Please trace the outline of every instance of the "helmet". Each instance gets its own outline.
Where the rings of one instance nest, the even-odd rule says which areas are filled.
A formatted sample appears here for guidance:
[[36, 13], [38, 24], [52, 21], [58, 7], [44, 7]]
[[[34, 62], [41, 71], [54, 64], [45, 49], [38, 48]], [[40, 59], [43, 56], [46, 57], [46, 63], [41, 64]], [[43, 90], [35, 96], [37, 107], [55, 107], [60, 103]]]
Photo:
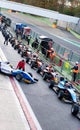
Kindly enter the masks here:
[[23, 62], [26, 60], [22, 59], [22, 63]]
[[51, 48], [52, 51], [55, 49]]
[[78, 64], [78, 62], [75, 63]]

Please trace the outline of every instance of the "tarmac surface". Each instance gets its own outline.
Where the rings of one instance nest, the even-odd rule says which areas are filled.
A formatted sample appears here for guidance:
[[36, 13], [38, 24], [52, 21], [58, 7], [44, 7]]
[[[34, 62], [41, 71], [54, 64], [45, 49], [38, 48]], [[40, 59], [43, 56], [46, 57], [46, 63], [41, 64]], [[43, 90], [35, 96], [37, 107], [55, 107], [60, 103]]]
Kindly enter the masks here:
[[[28, 102], [24, 101], [26, 100], [24, 95], [18, 83], [14, 78], [2, 75], [1, 73], [0, 75], [0, 130], [41, 130], [41, 129], [34, 116], [33, 117], [33, 113], [28, 103]], [[5, 61], [7, 60], [4, 55], [1, 49], [0, 50], [0, 61]], [[63, 31], [56, 29], [55, 28], [55, 33], [57, 34], [59, 33], [62, 37], [64, 34], [68, 36], [66, 32], [65, 34]], [[2, 36], [0, 32], [0, 42], [2, 42]], [[73, 36], [75, 40], [77, 39]], [[40, 24], [41, 26], [41, 21]], [[38, 23], [39, 25], [39, 22]], [[46, 29], [46, 26], [45, 27]], [[70, 35], [69, 36], [70, 38]]]
[[[16, 78], [5, 76], [7, 75], [0, 74], [0, 130], [41, 130], [41, 128], [38, 123], [36, 118], [28, 102], [23, 93], [21, 88], [20, 87], [18, 83], [15, 79]], [[6, 57], [5, 56], [0, 47], [0, 61], [7, 61]], [[0, 42], [3, 42], [3, 38], [0, 31]]]

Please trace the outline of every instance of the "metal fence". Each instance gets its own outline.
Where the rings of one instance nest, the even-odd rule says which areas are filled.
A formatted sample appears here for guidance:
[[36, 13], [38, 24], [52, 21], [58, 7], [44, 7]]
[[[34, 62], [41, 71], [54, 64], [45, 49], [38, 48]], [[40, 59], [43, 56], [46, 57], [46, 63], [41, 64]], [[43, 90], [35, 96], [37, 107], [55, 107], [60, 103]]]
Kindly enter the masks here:
[[[59, 56], [71, 62], [71, 63], [75, 63], [76, 61], [80, 62], [80, 55], [79, 55], [71, 50], [69, 50], [68, 48], [64, 48], [66, 47], [60, 45], [56, 43], [55, 44], [54, 42], [53, 47]], [[33, 31], [31, 31], [31, 37], [34, 39], [37, 37], [39, 41], [39, 36], [42, 34], [39, 34]]]
[[[48, 61], [53, 63], [55, 69], [59, 71], [59, 72], [70, 80], [72, 80], [72, 74], [71, 69], [75, 62], [78, 61], [80, 64], [80, 55], [78, 55], [67, 48], [65, 48], [65, 47], [60, 45], [56, 43], [55, 44], [54, 42], [53, 47], [57, 54], [54, 58], [52, 62], [50, 59], [47, 59]], [[37, 33], [33, 31], [32, 30], [31, 35], [31, 36], [33, 42], [35, 38], [38, 38], [39, 39], [40, 34]], [[80, 69], [79, 72], [77, 76], [77, 80], [80, 79]], [[38, 48], [40, 51], [41, 54], [40, 44], [39, 43]], [[44, 61], [44, 57], [42, 55], [42, 57]]]

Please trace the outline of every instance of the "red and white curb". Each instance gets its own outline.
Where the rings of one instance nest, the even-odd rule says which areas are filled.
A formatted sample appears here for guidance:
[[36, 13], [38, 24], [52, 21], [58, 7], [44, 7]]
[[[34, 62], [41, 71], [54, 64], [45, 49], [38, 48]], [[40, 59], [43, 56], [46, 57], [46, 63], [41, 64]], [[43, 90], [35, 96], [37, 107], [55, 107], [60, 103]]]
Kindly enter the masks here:
[[30, 130], [42, 130], [41, 126], [40, 125], [33, 112], [30, 105], [23, 92], [20, 86], [16, 80], [15, 78], [11, 77], [10, 76], [10, 80], [14, 90], [16, 94], [21, 106], [24, 113], [27, 121], [28, 121], [30, 128]]

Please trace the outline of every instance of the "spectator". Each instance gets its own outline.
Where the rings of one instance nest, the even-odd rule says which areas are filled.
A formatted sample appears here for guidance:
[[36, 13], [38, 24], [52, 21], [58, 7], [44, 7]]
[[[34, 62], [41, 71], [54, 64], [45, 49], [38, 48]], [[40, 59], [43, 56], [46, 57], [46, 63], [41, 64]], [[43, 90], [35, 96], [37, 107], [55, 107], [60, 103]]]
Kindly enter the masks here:
[[6, 34], [4, 44], [8, 45], [9, 35], [10, 34]]
[[73, 81], [75, 82], [78, 72], [78, 63], [77, 61], [72, 69], [71, 67], [73, 73], [72, 77], [73, 75]]
[[25, 65], [26, 63], [24, 59], [20, 61], [19, 61], [17, 66], [16, 69], [20, 69], [24, 71], [25, 71]]
[[47, 49], [46, 58], [50, 58], [51, 61], [53, 61], [53, 60], [56, 55], [56, 53], [54, 49], [52, 48], [48, 50]]

